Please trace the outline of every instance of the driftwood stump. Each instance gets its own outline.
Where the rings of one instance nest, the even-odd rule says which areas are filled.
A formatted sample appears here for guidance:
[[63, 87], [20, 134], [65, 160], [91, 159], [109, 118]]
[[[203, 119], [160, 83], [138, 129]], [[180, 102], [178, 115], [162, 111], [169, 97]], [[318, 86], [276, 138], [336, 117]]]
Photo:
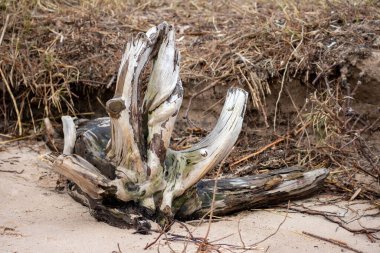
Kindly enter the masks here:
[[[214, 214], [221, 215], [309, 194], [319, 187], [329, 172], [325, 169], [303, 172], [298, 168], [289, 168], [275, 171], [270, 174], [238, 178], [226, 178], [218, 180], [201, 180], [204, 175], [218, 164], [229, 154], [240, 133], [248, 95], [243, 89], [233, 88], [229, 90], [219, 119], [215, 127], [203, 140], [186, 150], [176, 151], [169, 148], [170, 140], [176, 118], [182, 101], [183, 91], [179, 73], [180, 56], [175, 46], [175, 32], [172, 26], [163, 23], [145, 33], [141, 33], [127, 45], [120, 67], [114, 97], [108, 101], [106, 107], [110, 117], [97, 119], [76, 127], [72, 118], [67, 116], [62, 117], [65, 144], [63, 154], [58, 156], [53, 154], [47, 156], [54, 170], [70, 179], [69, 189], [72, 196], [80, 202], [90, 207], [95, 217], [117, 226], [128, 227], [141, 226], [143, 218], [154, 219], [163, 224], [169, 218], [176, 217], [186, 219], [201, 216], [208, 213], [212, 205], [212, 197], [216, 186]], [[149, 80], [144, 83], [141, 77], [144, 72], [150, 72]], [[154, 62], [150, 69], [149, 62]]]

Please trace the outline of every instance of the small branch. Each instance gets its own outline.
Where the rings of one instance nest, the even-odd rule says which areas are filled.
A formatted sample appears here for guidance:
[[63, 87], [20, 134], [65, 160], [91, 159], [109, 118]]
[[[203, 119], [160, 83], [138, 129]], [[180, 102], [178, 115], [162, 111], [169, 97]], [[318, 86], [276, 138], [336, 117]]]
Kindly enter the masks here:
[[[166, 233], [174, 223], [174, 222], [169, 224], [168, 225], [161, 229], [159, 234], [155, 240], [150, 243], [147, 244], [144, 248], [144, 250], [146, 250], [150, 248], [152, 246], [160, 239], [162, 235], [166, 234]], [[156, 232], [158, 232], [157, 230]]]
[[252, 247], [256, 246], [261, 243], [267, 240], [273, 236], [277, 234], [277, 233], [281, 227], [285, 222], [288, 216], [289, 211], [289, 207], [290, 203], [289, 205], [290, 202], [288, 202], [288, 208], [286, 212], [286, 214], [282, 222], [280, 223], [275, 232], [274, 232], [265, 238], [251, 245], [250, 247]]
[[279, 138], [273, 142], [259, 149], [259, 150], [244, 157], [235, 162], [234, 162], [230, 165], [231, 167], [236, 165], [250, 158], [258, 155], [275, 145], [282, 142], [282, 141], [286, 140], [286, 137], [281, 137]]
[[144, 248], [144, 250], [147, 250], [148, 249], [156, 243], [161, 237], [165, 232], [165, 231], [166, 230], [162, 229], [156, 239], [150, 243], [147, 244]]
[[307, 232], [303, 231], [302, 233], [306, 235], [310, 236], [317, 239], [325, 241], [338, 246], [352, 251], [358, 253], [364, 253], [364, 252], [351, 247], [352, 246], [347, 245], [347, 243], [332, 239], [327, 238], [317, 235]]
[[24, 170], [23, 168], [21, 171], [7, 170], [0, 169], [0, 172], [10, 173], [21, 174], [25, 171]]
[[1, 145], [7, 144], [12, 142], [28, 139], [32, 139], [42, 135], [42, 133], [38, 133], [40, 134], [34, 134], [26, 136], [19, 137], [12, 139], [4, 141], [1, 141], [0, 144]]
[[329, 221], [334, 223], [338, 225], [349, 232], [358, 234], [359, 233], [372, 234], [380, 232], [380, 229], [374, 228], [350, 228], [347, 223], [338, 218], [339, 219], [338, 221], [336, 215], [332, 215], [321, 211], [309, 209], [304, 207], [301, 208], [303, 209], [292, 207], [288, 208], [293, 211], [295, 211], [312, 215], [318, 215], [323, 217]]
[[79, 188], [87, 194], [94, 199], [100, 199], [105, 194], [109, 192], [115, 192], [114, 186], [112, 186], [110, 180], [100, 173], [97, 168], [96, 168], [82, 157], [75, 155], [68, 155], [66, 156], [62, 155], [57, 157], [52, 154], [48, 154], [43, 158], [52, 163], [52, 168], [57, 172], [66, 177], [72, 181], [79, 186]]
[[[277, 145], [277, 144], [282, 142], [288, 139], [292, 134], [293, 133], [288, 133], [283, 137], [281, 137], [276, 140], [273, 142], [263, 147], [257, 151], [248, 155], [243, 157], [237, 161], [233, 162], [230, 166], [231, 167], [236, 165], [248, 159], [258, 155], [262, 153], [273, 146]], [[297, 135], [305, 129], [311, 123], [306, 123], [308, 124], [305, 124], [294, 132], [293, 134], [294, 136]]]
[[74, 123], [73, 118], [69, 116], [62, 116], [62, 121], [64, 137], [64, 147], [63, 154], [66, 155], [71, 155], [73, 152], [76, 140], [76, 127]]
[[10, 15], [8, 13], [6, 17], [6, 18], [2, 31], [0, 38], [0, 47], [1, 45], [3, 40], [7, 27], [9, 20]]

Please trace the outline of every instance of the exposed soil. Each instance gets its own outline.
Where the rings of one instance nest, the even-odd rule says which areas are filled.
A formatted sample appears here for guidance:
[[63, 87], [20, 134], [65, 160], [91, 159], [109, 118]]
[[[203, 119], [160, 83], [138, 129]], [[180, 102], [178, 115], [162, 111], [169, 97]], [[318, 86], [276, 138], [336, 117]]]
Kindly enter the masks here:
[[[369, 57], [363, 60], [356, 57], [352, 58], [347, 66], [347, 79], [350, 84], [352, 93], [352, 108], [359, 113], [369, 121], [378, 118], [380, 107], [380, 50], [374, 50]], [[219, 115], [223, 102], [228, 87], [223, 86], [203, 93], [193, 99], [189, 112], [189, 118], [198, 123], [201, 127], [210, 128], [214, 125]], [[286, 91], [279, 103], [279, 114], [282, 121], [288, 120], [302, 108], [309, 97], [316, 89], [307, 85], [298, 79], [293, 79], [287, 84]], [[272, 87], [271, 94], [266, 96], [266, 105], [269, 118], [273, 118], [276, 102], [280, 88], [278, 84]], [[246, 115], [250, 118], [246, 121], [255, 126], [263, 126], [263, 119], [259, 112], [251, 111]], [[190, 94], [194, 94], [198, 92], [197, 88], [189, 87], [185, 87], [186, 91], [181, 114], [183, 117], [189, 103]], [[254, 122], [251, 117], [257, 117]]]
[[[369, 57], [363, 60], [356, 57], [352, 57], [349, 64], [344, 68], [345, 73], [350, 90], [341, 87], [343, 93], [347, 93], [345, 98], [352, 98], [340, 103], [349, 109], [351, 114], [347, 116], [343, 116], [342, 120], [349, 122], [352, 118], [356, 121], [352, 129], [358, 128], [366, 145], [372, 149], [364, 152], [373, 153], [375, 158], [380, 156], [380, 123], [379, 119], [380, 107], [380, 51], [376, 50]], [[300, 115], [309, 113], [312, 117], [314, 104], [310, 102], [314, 92], [317, 92], [316, 88], [308, 85], [298, 79], [292, 79], [287, 85], [278, 104], [277, 122], [278, 126], [276, 131], [265, 126], [263, 115], [256, 109], [249, 106], [245, 116], [243, 129], [238, 142], [237, 147], [228, 160], [231, 164], [245, 153], [250, 153], [272, 142], [278, 134], [294, 131], [295, 122], [299, 121]], [[228, 87], [220, 86], [215, 89], [208, 90], [194, 97], [190, 104], [191, 94], [198, 94], [198, 87], [185, 87], [185, 98], [175, 128], [174, 148], [179, 143], [183, 148], [197, 141], [213, 128], [219, 116]], [[296, 149], [309, 149], [305, 140], [302, 145], [280, 145], [266, 151], [265, 157], [254, 160], [251, 159], [241, 165], [251, 166], [251, 173], [256, 172], [255, 169], [264, 167], [275, 168], [292, 165], [300, 161], [294, 159], [294, 155], [300, 155]], [[271, 87], [272, 93], [265, 97], [268, 120], [273, 121], [276, 102], [280, 89], [279, 82]], [[326, 136], [320, 136], [314, 125], [307, 133], [307, 138], [317, 149], [324, 145]], [[359, 130], [372, 125], [372, 129], [366, 133]], [[325, 100], [327, 106], [338, 106], [330, 103]], [[354, 137], [346, 136], [347, 143]], [[337, 136], [331, 139], [334, 143]], [[325, 132], [331, 129], [321, 129]], [[265, 164], [259, 165], [265, 159]], [[285, 161], [275, 162], [276, 159]], [[336, 135], [345, 135], [341, 132]], [[297, 135], [293, 139], [298, 140]], [[347, 124], [347, 128], [352, 127]], [[337, 145], [338, 150], [341, 145]], [[332, 162], [333, 166], [337, 165]]]

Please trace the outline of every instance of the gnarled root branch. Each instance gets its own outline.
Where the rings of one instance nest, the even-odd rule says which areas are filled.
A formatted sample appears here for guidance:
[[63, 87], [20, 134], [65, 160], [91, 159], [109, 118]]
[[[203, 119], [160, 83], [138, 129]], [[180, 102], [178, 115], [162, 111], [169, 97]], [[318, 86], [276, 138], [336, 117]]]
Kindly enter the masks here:
[[[170, 140], [176, 118], [182, 102], [183, 92], [179, 72], [179, 53], [175, 46], [175, 32], [173, 26], [163, 23], [150, 29], [147, 33], [141, 33], [127, 45], [120, 67], [114, 97], [108, 101], [106, 107], [109, 117], [94, 120], [77, 129], [71, 117], [62, 117], [65, 138], [64, 153], [56, 158], [53, 154], [47, 157], [52, 163], [54, 169], [76, 184], [76, 199], [89, 205], [96, 213], [98, 217], [112, 217], [112, 223], [119, 218], [131, 224], [130, 216], [126, 217], [127, 212], [134, 213], [142, 212], [149, 217], [172, 217], [176, 214], [182, 217], [204, 214], [211, 205], [210, 198], [212, 181], [199, 181], [229, 154], [235, 143], [241, 130], [248, 94], [244, 90], [237, 88], [229, 88], [225, 103], [216, 126], [203, 140], [186, 150], [176, 151], [170, 149]], [[266, 201], [307, 193], [316, 188], [327, 174], [327, 170], [317, 170], [312, 172], [297, 172], [301, 176], [294, 179], [282, 172], [262, 177], [223, 179], [218, 182], [217, 202], [214, 213], [223, 214], [262, 204]], [[142, 74], [151, 71], [148, 81], [144, 84]], [[273, 188], [268, 188], [271, 181], [275, 182]], [[296, 171], [291, 171], [289, 175], [295, 176]], [[152, 62], [152, 68], [146, 68]]]

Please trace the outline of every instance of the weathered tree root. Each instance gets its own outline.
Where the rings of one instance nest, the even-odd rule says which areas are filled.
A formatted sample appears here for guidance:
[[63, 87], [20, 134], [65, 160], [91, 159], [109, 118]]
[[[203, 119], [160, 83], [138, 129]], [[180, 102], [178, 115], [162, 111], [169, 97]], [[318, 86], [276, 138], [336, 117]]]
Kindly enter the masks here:
[[[202, 216], [210, 210], [215, 181], [200, 179], [228, 155], [236, 141], [241, 130], [248, 95], [246, 91], [238, 88], [229, 89], [221, 115], [214, 129], [202, 140], [188, 149], [176, 151], [169, 148], [170, 140], [177, 114], [181, 105], [183, 93], [179, 72], [179, 53], [175, 46], [175, 35], [174, 28], [164, 22], [145, 33], [141, 33], [128, 44], [121, 63], [114, 97], [108, 101], [106, 107], [109, 117], [91, 121], [77, 129], [71, 117], [66, 116], [62, 117], [64, 136], [64, 150], [62, 155], [56, 157], [52, 154], [47, 157], [56, 171], [65, 176], [73, 183], [70, 188], [71, 194], [78, 201], [90, 207], [94, 216], [111, 224], [126, 227], [134, 226], [143, 231], [150, 229], [144, 219], [154, 219], [163, 225], [175, 216], [183, 219]], [[271, 172], [273, 174], [231, 179], [220, 179], [216, 185], [216, 198], [214, 214], [221, 215], [270, 203], [277, 201], [306, 195], [318, 188], [328, 172], [325, 168], [308, 172], [293, 168]], [[143, 84], [140, 77], [151, 60], [153, 64], [148, 82]]]
[[[264, 207], [292, 199], [298, 199], [308, 196], [322, 187], [324, 179], [328, 176], [328, 169], [320, 169], [306, 172], [300, 167], [290, 167], [263, 174], [245, 177], [215, 179], [203, 179], [181, 196], [175, 199], [173, 203], [173, 210], [176, 218], [184, 220], [200, 218], [209, 212], [212, 204], [211, 202], [215, 184], [216, 182], [216, 192], [214, 208], [214, 215], [220, 216], [252, 208]], [[161, 212], [154, 212], [133, 202], [124, 202], [115, 198], [111, 191], [102, 198], [95, 199], [86, 194], [75, 183], [69, 183], [68, 193], [77, 201], [89, 207], [93, 216], [97, 219], [122, 228], [134, 228], [143, 233], [149, 230], [149, 226], [145, 219], [154, 220], [163, 225], [167, 220]], [[78, 157], [83, 157], [91, 164], [96, 164], [101, 174], [106, 176], [106, 181], [115, 177], [112, 173], [116, 168], [108, 160], [105, 154], [107, 141], [110, 137], [110, 118], [99, 118], [79, 127], [74, 151]], [[50, 159], [55, 165], [64, 158], [54, 157], [51, 153]], [[61, 165], [53, 167], [60, 173], [66, 175]]]

